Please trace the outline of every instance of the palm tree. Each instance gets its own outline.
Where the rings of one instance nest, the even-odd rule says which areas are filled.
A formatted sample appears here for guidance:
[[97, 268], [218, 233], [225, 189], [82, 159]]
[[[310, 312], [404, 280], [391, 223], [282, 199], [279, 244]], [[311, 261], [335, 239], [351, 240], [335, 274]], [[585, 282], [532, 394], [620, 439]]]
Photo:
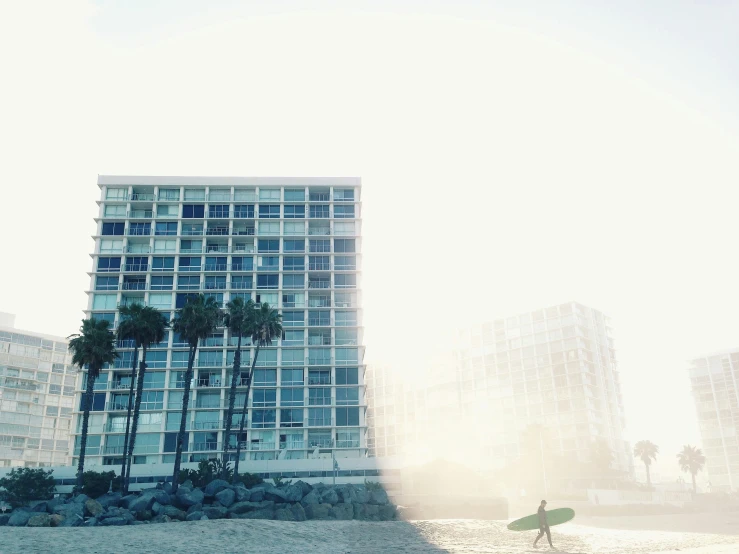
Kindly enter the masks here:
[[[125, 491], [126, 481], [126, 457], [128, 449], [130, 426], [133, 408], [134, 392], [139, 346], [135, 339], [130, 335], [131, 329], [129, 328], [128, 321], [124, 320], [119, 323], [117, 331], [118, 340], [125, 345], [128, 342], [133, 342], [134, 348], [132, 359], [132, 372], [129, 387], [129, 391], [124, 442], [122, 454], [121, 471], [120, 475], [121, 479], [121, 486]], [[122, 314], [126, 307], [120, 309]]]
[[189, 298], [183, 308], [177, 311], [172, 327], [175, 332], [188, 343], [189, 348], [188, 363], [185, 376], [183, 401], [182, 406], [180, 427], [177, 437], [175, 460], [173, 472], [173, 492], [177, 491], [179, 472], [180, 468], [187, 420], [190, 390], [190, 385], [193, 375], [193, 368], [199, 341], [206, 338], [215, 331], [222, 319], [222, 313], [218, 303], [214, 297], [206, 297], [202, 294], [198, 294]]
[[644, 440], [637, 442], [634, 448], [634, 456], [640, 458], [644, 464], [646, 469], [647, 485], [651, 490], [650, 464], [654, 460], [656, 460], [656, 455], [658, 454], [659, 450], [658, 446], [647, 440]]
[[115, 337], [109, 328], [108, 320], [83, 319], [79, 334], [70, 335], [68, 349], [73, 354], [72, 363], [82, 369], [87, 365], [87, 377], [86, 390], [83, 402], [83, 419], [80, 440], [80, 449], [75, 490], [80, 491], [82, 486], [89, 420], [94, 391], [94, 384], [104, 365], [113, 363], [118, 356], [115, 350]]
[[268, 303], [261, 303], [258, 308], [255, 308], [253, 315], [253, 321], [250, 329], [252, 342], [256, 347], [253, 360], [247, 378], [246, 393], [244, 399], [244, 404], [241, 416], [238, 435], [234, 471], [234, 483], [238, 478], [238, 472], [241, 447], [241, 441], [238, 439], [243, 436], [246, 418], [250, 390], [254, 368], [256, 364], [260, 347], [265, 346], [270, 346], [273, 340], [281, 336], [283, 331], [281, 322], [282, 316], [277, 310], [271, 308]]
[[703, 469], [706, 460], [700, 448], [686, 445], [681, 452], [677, 454], [678, 462], [682, 471], [691, 473], [694, 494], [697, 493], [696, 478], [697, 473]]
[[236, 388], [240, 375], [241, 353], [242, 338], [245, 333], [251, 334], [254, 320], [255, 306], [254, 302], [250, 299], [245, 303], [242, 298], [238, 297], [228, 302], [226, 307], [227, 311], [224, 320], [225, 326], [229, 328], [231, 337], [238, 336], [236, 352], [234, 354], [233, 366], [229, 398], [229, 403], [225, 425], [223, 452], [223, 462], [222, 479], [226, 479], [228, 467], [228, 453], [236, 395]]
[[[124, 495], [127, 491], [130, 479], [130, 472], [136, 438], [141, 406], [146, 368], [146, 361], [147, 351], [150, 346], [163, 340], [169, 324], [163, 314], [154, 308], [136, 302], [120, 308], [120, 313], [123, 318], [119, 326], [119, 335], [133, 339], [137, 350], [141, 347], [141, 356], [136, 387], [136, 395], [129, 442], [124, 441], [124, 463], [126, 467], [125, 479], [122, 484]], [[129, 396], [129, 411], [131, 402], [131, 396]]]

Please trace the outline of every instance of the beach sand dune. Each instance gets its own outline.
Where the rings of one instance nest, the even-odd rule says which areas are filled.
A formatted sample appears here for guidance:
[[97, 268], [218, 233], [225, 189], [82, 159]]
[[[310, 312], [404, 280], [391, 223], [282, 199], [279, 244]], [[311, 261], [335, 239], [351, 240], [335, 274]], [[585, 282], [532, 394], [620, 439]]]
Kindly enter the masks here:
[[[535, 532], [518, 533], [507, 531], [504, 522], [472, 520], [452, 520], [393, 522], [328, 521], [290, 522], [234, 520], [175, 523], [130, 527], [43, 529], [3, 527], [0, 531], [0, 550], [1, 554], [65, 552], [84, 554], [135, 553], [157, 553], [174, 552], [182, 554], [239, 553], [249, 552], [290, 554], [367, 553], [431, 553], [436, 552], [508, 554], [537, 552], [531, 547]], [[553, 539], [561, 552], [576, 554], [648, 554], [660, 552], [676, 552], [696, 554], [726, 554], [739, 552], [739, 536], [715, 533], [711, 534], [662, 531], [605, 529], [581, 525], [568, 524], [553, 528]], [[635, 527], [634, 518], [598, 518], [603, 519], [624, 519], [624, 528]], [[648, 525], [648, 521], [640, 521], [641, 526]]]

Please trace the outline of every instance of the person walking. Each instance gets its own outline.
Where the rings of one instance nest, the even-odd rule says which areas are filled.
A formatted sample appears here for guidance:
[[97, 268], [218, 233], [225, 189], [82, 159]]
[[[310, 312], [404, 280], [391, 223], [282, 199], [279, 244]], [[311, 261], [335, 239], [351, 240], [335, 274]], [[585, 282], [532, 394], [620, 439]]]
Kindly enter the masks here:
[[535, 540], [533, 544], [535, 549], [539, 540], [546, 534], [550, 547], [554, 549], [551, 538], [551, 534], [549, 526], [547, 519], [546, 512], [545, 508], [547, 504], [546, 500], [542, 500], [537, 512], [539, 520], [539, 533]]

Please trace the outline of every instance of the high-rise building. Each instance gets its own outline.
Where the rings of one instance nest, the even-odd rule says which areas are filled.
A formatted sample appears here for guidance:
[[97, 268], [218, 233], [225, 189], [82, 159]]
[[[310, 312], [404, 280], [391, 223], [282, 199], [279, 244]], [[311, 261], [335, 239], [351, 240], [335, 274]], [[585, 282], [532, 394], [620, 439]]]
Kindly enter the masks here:
[[739, 429], [739, 348], [709, 355], [692, 360], [689, 371], [694, 399], [698, 416], [703, 447], [706, 458], [706, 467], [712, 490], [735, 491], [739, 488], [739, 440], [737, 436]]
[[[366, 456], [363, 348], [360, 281], [361, 255], [361, 181], [357, 178], [259, 178], [100, 176], [97, 183], [101, 189], [87, 315], [119, 324], [119, 307], [135, 302], [158, 308], [169, 320], [196, 292], [214, 297], [222, 305], [235, 298], [250, 299], [278, 308], [283, 317], [284, 335], [271, 346], [260, 349], [253, 377], [246, 434], [240, 438], [243, 460], [257, 460]], [[182, 404], [188, 345], [171, 330], [162, 342], [147, 352], [147, 368], [134, 463], [172, 463]], [[183, 462], [218, 457], [224, 441], [224, 427], [236, 340], [222, 327], [201, 343], [197, 353]], [[96, 382], [87, 448], [88, 463], [107, 465], [121, 462], [132, 360], [131, 344], [119, 343], [120, 358]], [[236, 430], [228, 442], [235, 447], [246, 378], [243, 373], [234, 420]], [[255, 351], [248, 339], [243, 343], [242, 370], [249, 364]], [[80, 407], [82, 381], [76, 406]]]
[[479, 443], [487, 446], [490, 459], [510, 462], [519, 456], [523, 431], [532, 424], [545, 427], [547, 445], [558, 453], [583, 461], [589, 461], [595, 444], [599, 442], [609, 448], [613, 456], [612, 468], [630, 474], [633, 466], [629, 445], [624, 438], [625, 421], [621, 389], [610, 320], [602, 312], [575, 302], [569, 302], [490, 322], [461, 333], [461, 347], [458, 353], [460, 403], [469, 421], [485, 421], [488, 428]]
[[67, 465], [71, 462], [69, 442], [77, 370], [72, 365], [65, 338], [16, 329], [14, 325], [14, 316], [0, 312], [0, 419], [0, 467], [41, 467]]
[[[624, 438], [625, 419], [617, 365], [609, 319], [600, 312], [574, 302], [570, 302], [460, 330], [453, 359], [425, 362], [422, 377], [402, 382], [402, 404], [395, 400], [399, 386], [396, 381], [402, 377], [386, 367], [371, 367], [367, 390], [374, 453], [391, 452], [387, 445], [394, 445], [392, 453], [412, 456], [423, 451], [426, 458], [442, 457], [482, 469], [499, 469], [516, 461], [522, 454], [522, 442], [529, 427], [537, 425], [544, 429], [546, 445], [558, 454], [585, 462], [589, 462], [598, 442], [612, 452], [612, 468], [631, 475], [633, 464], [629, 445]], [[393, 400], [379, 397], [392, 390]]]

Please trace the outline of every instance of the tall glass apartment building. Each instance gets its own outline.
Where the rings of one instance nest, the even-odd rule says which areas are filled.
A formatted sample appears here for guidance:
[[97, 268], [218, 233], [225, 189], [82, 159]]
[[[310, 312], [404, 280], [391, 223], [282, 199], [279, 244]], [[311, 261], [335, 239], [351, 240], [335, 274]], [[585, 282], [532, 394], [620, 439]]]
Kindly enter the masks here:
[[76, 370], [71, 364], [71, 358], [67, 351], [67, 339], [16, 329], [13, 324], [14, 318], [6, 314], [0, 314], [0, 467], [42, 467], [67, 465], [71, 462], [69, 442], [75, 387], [78, 375]]
[[692, 360], [689, 372], [700, 428], [702, 442], [706, 459], [706, 467], [712, 490], [735, 491], [739, 488], [739, 407], [739, 348], [705, 356]]
[[[268, 303], [281, 311], [285, 333], [272, 347], [260, 349], [250, 395], [247, 431], [238, 439], [242, 444], [242, 459], [255, 460], [366, 456], [364, 381], [360, 279], [361, 259], [361, 181], [356, 178], [260, 178], [100, 176], [97, 183], [101, 189], [87, 315], [119, 324], [118, 308], [136, 301], [159, 309], [169, 319], [196, 292], [215, 297], [222, 306], [235, 297]], [[183, 398], [188, 345], [171, 330], [165, 340], [148, 351], [144, 392], [134, 463], [172, 463]], [[221, 327], [198, 348], [188, 421], [185, 462], [216, 457], [222, 450], [231, 371], [237, 338]], [[105, 368], [95, 387], [87, 451], [91, 464], [118, 464], [121, 458], [133, 352], [130, 343], [119, 343], [120, 358], [113, 367]], [[243, 344], [242, 369], [252, 362], [253, 349], [248, 339]], [[245, 374], [242, 378], [235, 406], [243, 406]], [[76, 408], [80, 408], [85, 382], [80, 379]], [[237, 431], [240, 412], [238, 408], [234, 420]], [[235, 446], [237, 432], [229, 440]]]
[[570, 302], [490, 322], [465, 331], [460, 335], [461, 347], [457, 354], [457, 364], [460, 404], [468, 421], [486, 421], [486, 433], [479, 438], [490, 459], [509, 462], [519, 457], [521, 434], [530, 424], [541, 424], [545, 429], [548, 444], [559, 453], [585, 461], [589, 459], [594, 441], [605, 441], [614, 456], [613, 467], [629, 475], [634, 470], [629, 444], [624, 438], [625, 419], [622, 394], [610, 320], [602, 312], [575, 302]]

